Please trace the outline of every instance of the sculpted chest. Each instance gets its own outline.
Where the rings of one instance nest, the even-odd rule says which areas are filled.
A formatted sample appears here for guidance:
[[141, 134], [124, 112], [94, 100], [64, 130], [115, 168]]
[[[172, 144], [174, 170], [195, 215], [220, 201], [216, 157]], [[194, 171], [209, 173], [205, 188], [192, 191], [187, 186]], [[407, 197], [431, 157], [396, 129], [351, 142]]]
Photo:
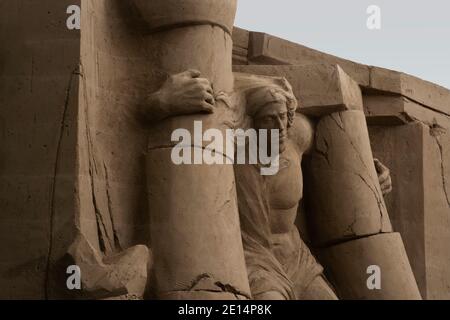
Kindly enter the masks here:
[[285, 152], [281, 155], [280, 162], [280, 170], [276, 175], [267, 177], [270, 196], [270, 204], [273, 209], [290, 209], [297, 206], [303, 195], [303, 179], [301, 167], [301, 160], [299, 155], [292, 146], [288, 146]]

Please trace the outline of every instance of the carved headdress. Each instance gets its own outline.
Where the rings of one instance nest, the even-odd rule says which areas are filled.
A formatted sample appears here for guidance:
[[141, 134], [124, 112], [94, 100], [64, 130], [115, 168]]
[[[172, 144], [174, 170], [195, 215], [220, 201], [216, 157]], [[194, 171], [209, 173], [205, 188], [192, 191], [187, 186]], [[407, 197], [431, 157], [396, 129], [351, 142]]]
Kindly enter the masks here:
[[295, 112], [298, 106], [298, 103], [291, 86], [285, 78], [281, 77], [275, 77], [263, 76], [240, 73], [235, 73], [235, 91], [241, 94], [244, 100], [245, 106], [245, 114], [253, 118], [265, 106], [270, 103], [282, 101], [286, 104], [288, 112], [288, 128], [293, 124]]

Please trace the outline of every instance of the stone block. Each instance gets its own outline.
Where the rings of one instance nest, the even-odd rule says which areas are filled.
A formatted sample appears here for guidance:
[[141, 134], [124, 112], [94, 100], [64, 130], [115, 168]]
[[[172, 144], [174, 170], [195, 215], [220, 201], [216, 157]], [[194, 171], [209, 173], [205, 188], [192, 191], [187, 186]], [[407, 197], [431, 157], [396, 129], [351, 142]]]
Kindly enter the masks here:
[[293, 87], [293, 91], [299, 102], [299, 107], [298, 112], [302, 113], [306, 115], [316, 117], [335, 112], [354, 109], [358, 110], [362, 110], [362, 96], [358, 84], [347, 75], [340, 66], [335, 65], [317, 64], [319, 65], [297, 66], [254, 65], [242, 66], [234, 66], [233, 71], [238, 72], [267, 76], [278, 76], [285, 77]]
[[288, 64], [291, 65], [300, 65], [321, 64], [325, 63], [330, 64], [339, 64], [347, 74], [349, 74], [359, 84], [365, 86], [369, 86], [370, 70], [368, 66], [363, 65], [312, 49], [305, 46], [288, 41], [268, 34], [257, 32], [251, 32], [249, 44], [249, 64], [278, 65]]
[[450, 174], [449, 169], [450, 165], [448, 129], [435, 125], [429, 126], [422, 122], [416, 122], [405, 125], [388, 127], [384, 126], [370, 126], [370, 135], [374, 156], [382, 161], [391, 171], [393, 187], [392, 193], [386, 196], [386, 204], [390, 215], [394, 230], [401, 234], [416, 278], [422, 295], [425, 299], [449, 299], [448, 289], [450, 281], [447, 264], [450, 259], [446, 244], [450, 236], [450, 227], [448, 217], [450, 207], [448, 199]]
[[450, 90], [438, 85], [415, 77], [407, 74], [382, 68], [372, 67], [370, 75], [371, 75], [370, 88], [378, 90], [403, 95], [438, 112], [450, 115]]
[[444, 114], [434, 111], [403, 96], [399, 95], [382, 95], [368, 94], [363, 96], [364, 109], [366, 114], [367, 121], [369, 125], [397, 125], [406, 124], [414, 121], [421, 122], [428, 126], [437, 125], [446, 128], [450, 128], [450, 117]]

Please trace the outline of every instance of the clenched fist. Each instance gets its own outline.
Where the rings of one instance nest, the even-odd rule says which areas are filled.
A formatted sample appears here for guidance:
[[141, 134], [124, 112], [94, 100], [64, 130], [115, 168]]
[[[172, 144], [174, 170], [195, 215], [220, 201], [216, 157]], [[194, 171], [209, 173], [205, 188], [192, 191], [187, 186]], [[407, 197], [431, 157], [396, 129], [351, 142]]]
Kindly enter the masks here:
[[143, 113], [149, 120], [154, 121], [161, 120], [168, 117], [182, 115], [198, 113], [214, 113], [215, 100], [212, 87], [208, 79], [200, 77], [201, 73], [196, 70], [188, 70], [184, 72], [170, 76], [158, 91], [151, 94], [143, 107]]

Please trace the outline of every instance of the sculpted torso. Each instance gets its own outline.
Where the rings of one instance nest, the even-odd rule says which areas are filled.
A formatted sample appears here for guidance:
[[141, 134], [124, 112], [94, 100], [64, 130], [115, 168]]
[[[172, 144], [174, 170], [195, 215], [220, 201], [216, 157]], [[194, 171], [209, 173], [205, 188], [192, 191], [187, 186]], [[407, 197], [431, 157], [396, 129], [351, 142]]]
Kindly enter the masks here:
[[[303, 196], [303, 177], [301, 165], [301, 161], [304, 154], [309, 151], [313, 137], [313, 127], [308, 119], [302, 115], [293, 113], [287, 108], [287, 104], [283, 100], [264, 104], [253, 117], [253, 124], [255, 129], [279, 129], [279, 152], [280, 156], [279, 169], [275, 175], [267, 176], [265, 179], [268, 190], [267, 194], [269, 207], [268, 214], [271, 234], [270, 239], [274, 246], [273, 253], [288, 273], [294, 271], [289, 266], [291, 255], [298, 255], [300, 250], [304, 255], [310, 255], [309, 251], [296, 246], [302, 246], [298, 237], [298, 232], [295, 225], [299, 203]], [[270, 291], [256, 294], [253, 298], [263, 300], [286, 299], [279, 291]], [[312, 262], [305, 261], [300, 262], [308, 264]], [[325, 286], [321, 282], [319, 286]]]
[[301, 158], [302, 154], [300, 150], [296, 147], [292, 141], [288, 141], [285, 150], [280, 157], [280, 168], [278, 174], [267, 177], [270, 193], [270, 220], [272, 233], [276, 234], [287, 233], [293, 228], [296, 219], [298, 206], [303, 194], [303, 180], [301, 166]]
[[270, 216], [271, 230], [273, 234], [289, 233], [295, 226], [294, 224], [296, 219], [299, 203], [303, 196], [303, 177], [301, 165], [301, 161], [304, 153], [308, 152], [312, 144], [313, 134], [313, 127], [310, 121], [304, 116], [299, 114], [295, 115], [295, 119], [289, 128], [287, 117], [285, 115], [287, 112], [285, 105], [272, 104], [269, 110], [259, 115], [261, 118], [256, 117], [255, 124], [258, 128], [278, 129], [282, 138], [280, 141], [280, 161], [278, 173], [271, 176], [267, 176], [267, 180], [269, 191]]

